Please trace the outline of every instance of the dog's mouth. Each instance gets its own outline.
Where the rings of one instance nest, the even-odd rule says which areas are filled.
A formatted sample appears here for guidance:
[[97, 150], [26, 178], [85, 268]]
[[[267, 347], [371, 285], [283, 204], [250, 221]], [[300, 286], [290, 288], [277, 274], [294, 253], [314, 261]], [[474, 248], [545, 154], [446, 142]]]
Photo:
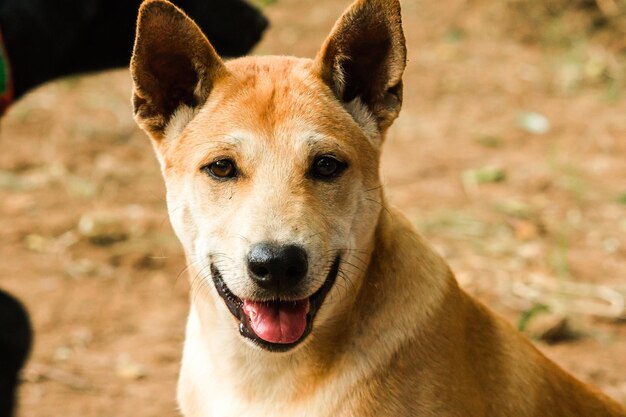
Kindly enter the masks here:
[[314, 318], [335, 281], [339, 271], [340, 261], [339, 254], [334, 260], [322, 286], [310, 297], [298, 300], [282, 300], [258, 301], [241, 299], [233, 294], [225, 283], [219, 270], [215, 265], [211, 263], [211, 273], [213, 281], [218, 293], [225, 302], [228, 309], [239, 322], [239, 330], [240, 334], [266, 350], [276, 352], [288, 351], [303, 341], [311, 331]]

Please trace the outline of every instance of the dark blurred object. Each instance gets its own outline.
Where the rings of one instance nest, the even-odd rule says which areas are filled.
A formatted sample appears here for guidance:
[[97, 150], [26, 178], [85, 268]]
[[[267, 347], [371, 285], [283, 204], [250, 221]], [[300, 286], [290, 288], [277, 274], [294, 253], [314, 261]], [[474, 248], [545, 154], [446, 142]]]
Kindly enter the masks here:
[[[127, 66], [131, 57], [137, 13], [141, 0], [64, 0], [59, 2], [47, 0], [0, 0], [0, 24], [12, 69], [14, 88], [14, 99], [18, 98], [31, 88], [49, 80], [66, 75]], [[259, 40], [268, 23], [265, 17], [255, 8], [242, 0], [174, 0], [175, 4], [182, 8], [191, 16], [207, 35], [219, 53], [224, 56], [238, 56], [247, 53]]]
[[32, 340], [32, 333], [28, 316], [23, 306], [14, 298], [0, 289], [0, 417], [9, 417], [13, 415], [16, 399], [16, 391], [19, 373], [29, 353]]

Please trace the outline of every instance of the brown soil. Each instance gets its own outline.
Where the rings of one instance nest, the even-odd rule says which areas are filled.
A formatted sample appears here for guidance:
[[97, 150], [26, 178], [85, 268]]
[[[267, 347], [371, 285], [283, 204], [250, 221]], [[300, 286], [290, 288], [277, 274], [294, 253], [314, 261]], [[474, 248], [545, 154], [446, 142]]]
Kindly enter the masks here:
[[[444, 2], [405, 0], [403, 6], [409, 53], [403, 113], [390, 132], [384, 154], [384, 175], [390, 201], [401, 207], [450, 262], [464, 287], [516, 323], [538, 303], [552, 305], [552, 316], [569, 320], [570, 332], [557, 332], [555, 344], [537, 343], [541, 350], [567, 369], [626, 404], [626, 321], [597, 317], [576, 303], [603, 285], [626, 297], [626, 101], [622, 95], [624, 60], [599, 44], [580, 39], [569, 47], [522, 43], [502, 18], [503, 8], [486, 6], [480, 1], [451, 0]], [[36, 332], [36, 342], [21, 392], [21, 416], [176, 416], [175, 387], [187, 306], [187, 288], [183, 254], [168, 223], [160, 174], [148, 140], [134, 125], [129, 104], [130, 81], [126, 70], [88, 77], [67, 79], [38, 89], [13, 107], [2, 121], [0, 135], [1, 286], [20, 297], [28, 306]], [[255, 52], [312, 56], [348, 1], [281, 0], [266, 9], [273, 26]], [[530, 290], [518, 291], [530, 279], [557, 284], [553, 294], [540, 290], [541, 300], [532, 300]], [[540, 114], [550, 122], [548, 133], [530, 133], [528, 123], [542, 123]], [[566, 282], [592, 283], [580, 296], [568, 293]], [[90, 220], [103, 230], [89, 230]], [[529, 329], [536, 318], [530, 313]], [[572, 331], [576, 337], [563, 342]]]

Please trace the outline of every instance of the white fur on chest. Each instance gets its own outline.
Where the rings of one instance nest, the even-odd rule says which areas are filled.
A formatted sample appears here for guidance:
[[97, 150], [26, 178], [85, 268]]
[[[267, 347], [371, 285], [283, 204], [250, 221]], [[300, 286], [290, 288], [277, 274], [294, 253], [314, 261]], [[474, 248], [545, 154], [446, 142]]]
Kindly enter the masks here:
[[[337, 416], [336, 408], [345, 394], [345, 380], [341, 391], [334, 383], [307, 394], [297, 401], [286, 401], [286, 391], [294, 387], [294, 378], [288, 369], [276, 368], [272, 378], [259, 378], [258, 375], [267, 373], [263, 366], [276, 366], [264, 364], [260, 361], [255, 363], [254, 369], [242, 365], [233, 369], [229, 349], [250, 348], [226, 343], [221, 347], [222, 353], [215, 355], [215, 347], [230, 339], [231, 334], [227, 332], [220, 334], [219, 330], [210, 338], [215, 340], [215, 344], [211, 343], [202, 332], [196, 310], [192, 307], [187, 326], [187, 333], [178, 390], [178, 401], [184, 417], [265, 417], [269, 416], [280, 417], [314, 417]], [[264, 388], [264, 395], [256, 395], [254, 400], [242, 393], [241, 384]], [[240, 379], [239, 385], [235, 379]]]

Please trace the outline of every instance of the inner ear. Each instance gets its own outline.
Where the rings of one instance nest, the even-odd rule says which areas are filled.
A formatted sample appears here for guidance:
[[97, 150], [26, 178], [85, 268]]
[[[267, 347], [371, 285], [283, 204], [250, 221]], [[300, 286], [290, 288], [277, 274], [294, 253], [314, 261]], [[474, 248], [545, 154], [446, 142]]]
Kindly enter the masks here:
[[182, 105], [192, 107], [196, 107], [201, 97], [197, 97], [194, 91], [199, 83], [199, 76], [191, 60], [185, 54], [179, 53], [165, 53], [149, 57], [147, 65], [151, 69], [153, 78], [159, 82], [158, 88], [154, 91], [154, 95], [153, 99], [156, 106], [160, 107], [165, 119], [169, 119], [176, 109]]
[[345, 54], [343, 54], [343, 61], [341, 56], [335, 67], [340, 69], [343, 77], [343, 90], [341, 99], [345, 104], [360, 96], [364, 103], [370, 103], [375, 98], [374, 96], [381, 93], [375, 89], [384, 85], [385, 68], [379, 64], [385, 61], [390, 49], [390, 41], [389, 36], [383, 36], [372, 39], [365, 33], [359, 33], [359, 38], [353, 40]]

